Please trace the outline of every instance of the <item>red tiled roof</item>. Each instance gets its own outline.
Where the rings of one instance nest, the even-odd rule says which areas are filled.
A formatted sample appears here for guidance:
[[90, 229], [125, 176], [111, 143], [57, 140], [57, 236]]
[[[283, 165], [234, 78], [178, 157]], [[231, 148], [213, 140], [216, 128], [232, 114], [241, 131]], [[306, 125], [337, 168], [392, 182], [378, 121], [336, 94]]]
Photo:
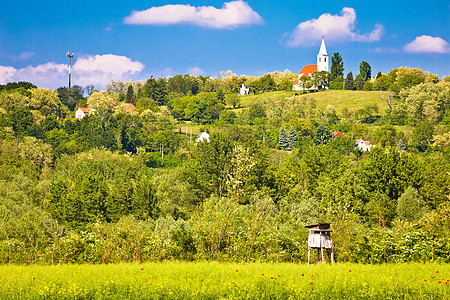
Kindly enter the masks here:
[[299, 73], [299, 74], [303, 74], [302, 77], [309, 77], [310, 75], [311, 74], [317, 71], [317, 65], [307, 65], [303, 67]]
[[299, 84], [299, 80], [296, 80], [293, 85], [298, 85]]
[[136, 107], [131, 103], [126, 103], [122, 102], [121, 105], [125, 108], [126, 108], [131, 111], [135, 110]]
[[88, 113], [89, 112], [89, 108], [87, 107], [79, 107], [79, 109], [85, 113]]
[[332, 138], [336, 138], [336, 137], [340, 136], [345, 138], [345, 136], [339, 131], [335, 132], [333, 132]]

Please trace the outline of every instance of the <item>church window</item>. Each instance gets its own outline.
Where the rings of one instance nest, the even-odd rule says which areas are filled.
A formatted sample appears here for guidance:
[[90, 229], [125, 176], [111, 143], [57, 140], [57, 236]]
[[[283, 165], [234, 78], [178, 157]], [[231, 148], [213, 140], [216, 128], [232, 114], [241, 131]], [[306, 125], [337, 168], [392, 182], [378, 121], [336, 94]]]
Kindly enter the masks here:
[[324, 62], [326, 62], [326, 56], [324, 59]]
[[319, 62], [321, 62], [321, 58], [319, 56]]

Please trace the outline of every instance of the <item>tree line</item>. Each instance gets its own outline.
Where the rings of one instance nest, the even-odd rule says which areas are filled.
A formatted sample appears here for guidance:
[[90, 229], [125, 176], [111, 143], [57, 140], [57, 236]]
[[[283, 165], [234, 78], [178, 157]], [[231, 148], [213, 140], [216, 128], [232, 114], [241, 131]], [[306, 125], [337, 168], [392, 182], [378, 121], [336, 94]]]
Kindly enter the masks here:
[[[449, 261], [450, 236], [449, 174], [449, 79], [437, 80], [424, 74], [423, 81], [409, 80], [409, 69], [394, 69], [395, 78], [382, 96], [389, 106], [386, 112], [371, 104], [355, 111], [348, 109], [337, 111], [334, 107], [318, 108], [313, 94], [281, 96], [263, 99], [237, 112], [226, 100], [234, 97], [226, 89], [205, 91], [197, 77], [179, 75], [176, 80], [149, 78], [145, 84], [112, 82], [104, 92], [79, 88], [51, 90], [40, 89], [28, 82], [2, 86], [0, 96], [0, 261], [15, 263], [109, 262], [178, 259], [199, 259], [229, 261], [306, 261], [307, 230], [303, 226], [317, 222], [332, 222], [337, 260], [370, 263], [414, 261]], [[185, 121], [195, 122], [211, 133], [210, 140], [194, 143], [180, 130]], [[96, 112], [79, 120], [67, 118], [78, 106], [96, 107]], [[366, 139], [377, 145], [369, 153], [355, 149], [355, 137]], [[136, 105], [135, 112], [124, 110], [118, 103], [127, 101]], [[227, 87], [229, 76], [223, 76], [220, 84]], [[335, 131], [343, 132], [343, 136], [332, 138]], [[161, 160], [161, 146], [164, 146], [164, 160]], [[67, 106], [73, 99], [76, 107]]]

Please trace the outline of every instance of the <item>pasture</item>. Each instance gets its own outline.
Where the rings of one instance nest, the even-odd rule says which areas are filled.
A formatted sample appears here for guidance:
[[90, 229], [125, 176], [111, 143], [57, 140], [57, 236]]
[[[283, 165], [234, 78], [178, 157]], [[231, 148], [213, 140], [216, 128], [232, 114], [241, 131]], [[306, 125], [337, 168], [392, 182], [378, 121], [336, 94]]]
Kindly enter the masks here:
[[448, 299], [450, 295], [450, 266], [442, 264], [396, 264], [374, 265], [349, 264], [322, 265], [253, 263], [249, 264], [238, 264], [211, 262], [163, 262], [159, 263], [94, 265], [74, 265], [26, 266], [6, 265], [0, 266], [0, 299], [7, 299]]

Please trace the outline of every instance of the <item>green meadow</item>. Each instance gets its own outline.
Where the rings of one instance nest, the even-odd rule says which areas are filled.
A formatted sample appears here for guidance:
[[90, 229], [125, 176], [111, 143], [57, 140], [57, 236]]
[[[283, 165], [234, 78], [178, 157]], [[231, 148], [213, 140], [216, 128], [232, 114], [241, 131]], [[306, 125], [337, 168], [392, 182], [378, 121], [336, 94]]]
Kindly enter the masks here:
[[161, 263], [89, 265], [74, 265], [28, 266], [6, 265], [0, 266], [0, 298], [5, 299], [448, 299], [450, 295], [450, 265], [438, 264], [394, 264], [372, 265], [354, 264], [314, 265], [278, 263], [270, 264], [261, 263], [241, 264], [210, 262], [163, 262]]

